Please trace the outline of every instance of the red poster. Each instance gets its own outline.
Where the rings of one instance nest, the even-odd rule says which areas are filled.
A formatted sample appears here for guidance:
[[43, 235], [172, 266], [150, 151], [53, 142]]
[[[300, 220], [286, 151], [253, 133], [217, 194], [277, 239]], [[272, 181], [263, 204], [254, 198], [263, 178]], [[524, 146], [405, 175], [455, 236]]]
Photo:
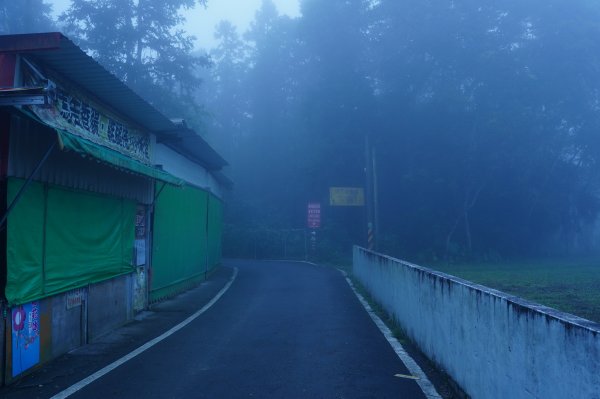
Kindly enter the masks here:
[[308, 228], [313, 229], [320, 228], [321, 222], [321, 207], [320, 203], [309, 203], [307, 210], [307, 224]]

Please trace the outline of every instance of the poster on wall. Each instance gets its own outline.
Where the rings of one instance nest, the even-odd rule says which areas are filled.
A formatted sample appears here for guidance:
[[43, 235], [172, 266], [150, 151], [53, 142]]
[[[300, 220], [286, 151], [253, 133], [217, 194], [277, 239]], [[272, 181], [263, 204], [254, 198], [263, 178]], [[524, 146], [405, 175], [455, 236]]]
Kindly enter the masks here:
[[146, 208], [142, 205], [138, 205], [136, 213], [135, 228], [135, 266], [141, 266], [146, 264]]
[[31, 303], [17, 306], [12, 309], [12, 376], [14, 377], [39, 363], [40, 347], [40, 331], [39, 302], [33, 302]]
[[136, 239], [135, 242], [136, 264], [136, 266], [141, 266], [146, 264], [146, 244], [145, 246], [146, 241], [142, 239]]

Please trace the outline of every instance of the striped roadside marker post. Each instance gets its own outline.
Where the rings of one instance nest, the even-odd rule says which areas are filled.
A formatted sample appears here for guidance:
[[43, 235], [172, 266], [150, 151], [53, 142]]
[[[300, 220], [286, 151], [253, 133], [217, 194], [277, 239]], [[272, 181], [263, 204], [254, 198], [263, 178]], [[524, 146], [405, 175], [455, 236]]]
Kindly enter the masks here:
[[373, 224], [374, 223], [370, 222], [368, 224], [368, 248], [369, 250], [373, 250], [374, 248], [374, 239]]

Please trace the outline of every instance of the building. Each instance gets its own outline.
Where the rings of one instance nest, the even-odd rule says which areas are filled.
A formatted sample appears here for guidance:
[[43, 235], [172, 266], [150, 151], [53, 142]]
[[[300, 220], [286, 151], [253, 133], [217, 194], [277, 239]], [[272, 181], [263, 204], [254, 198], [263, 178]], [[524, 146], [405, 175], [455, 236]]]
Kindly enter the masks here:
[[0, 290], [5, 317], [0, 323], [6, 333], [0, 339], [0, 346], [5, 362], [2, 381], [8, 383], [34, 368], [127, 322], [150, 303], [175, 294], [202, 280], [220, 263], [223, 190], [231, 184], [221, 171], [227, 162], [181, 120], [175, 121], [164, 116], [60, 33], [0, 36], [0, 278]]

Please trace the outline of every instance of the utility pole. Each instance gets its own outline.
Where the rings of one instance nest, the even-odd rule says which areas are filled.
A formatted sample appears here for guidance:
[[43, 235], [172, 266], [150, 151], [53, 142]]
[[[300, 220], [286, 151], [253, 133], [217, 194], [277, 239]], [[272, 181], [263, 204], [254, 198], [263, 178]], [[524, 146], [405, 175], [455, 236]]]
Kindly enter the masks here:
[[378, 197], [378, 191], [376, 154], [375, 147], [368, 134], [365, 137], [365, 175], [366, 179], [365, 183], [366, 187], [365, 197], [366, 195], [367, 237], [367, 248], [370, 250], [378, 250], [379, 232], [379, 220]]
[[378, 190], [377, 167], [375, 146], [373, 144], [371, 149], [372, 173], [372, 184], [373, 206], [374, 238], [374, 250], [377, 251], [379, 250], [379, 219], [378, 196]]
[[373, 160], [372, 158], [373, 154], [368, 133], [365, 137], [365, 174], [366, 179], [365, 183], [366, 187], [366, 193], [367, 239], [367, 247], [370, 251], [375, 249], [375, 243], [376, 239], [375, 234], [375, 214], [374, 197], [373, 174]]

